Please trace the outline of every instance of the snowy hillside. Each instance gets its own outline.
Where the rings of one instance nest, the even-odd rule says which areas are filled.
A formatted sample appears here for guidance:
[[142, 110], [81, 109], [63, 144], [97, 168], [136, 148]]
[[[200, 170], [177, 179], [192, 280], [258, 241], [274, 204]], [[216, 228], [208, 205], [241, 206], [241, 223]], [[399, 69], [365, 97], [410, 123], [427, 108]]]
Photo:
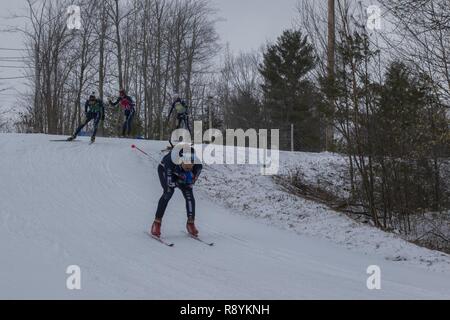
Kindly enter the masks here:
[[[326, 206], [316, 202], [307, 200], [286, 192], [280, 185], [274, 182], [272, 177], [264, 177], [259, 174], [259, 167], [247, 165], [233, 166], [221, 166], [212, 166], [199, 188], [224, 205], [242, 214], [259, 218], [269, 224], [293, 231], [299, 234], [327, 240], [363, 254], [377, 254], [388, 260], [396, 261], [407, 266], [412, 264], [430, 270], [446, 272], [450, 272], [450, 257], [443, 253], [422, 248], [411, 244], [404, 240], [398, 235], [384, 232], [369, 225], [359, 223], [343, 214], [332, 210]], [[318, 154], [281, 152], [280, 161], [280, 175], [286, 175], [300, 169], [308, 183], [322, 185], [334, 193], [346, 196], [349, 189], [348, 182], [345, 176], [345, 158], [335, 154], [326, 153]], [[216, 181], [225, 181], [218, 185]], [[441, 226], [450, 230], [450, 226]]]
[[[53, 136], [0, 134], [0, 298], [56, 298], [69, 299], [92, 298], [185, 299], [347, 299], [450, 298], [450, 256], [417, 247], [396, 237], [359, 224], [324, 207], [286, 193], [268, 177], [259, 176], [259, 167], [245, 166], [207, 166], [196, 188], [198, 226], [203, 238], [216, 243], [215, 247], [208, 247], [186, 237], [184, 200], [178, 191], [173, 198], [164, 221], [163, 234], [176, 244], [174, 248], [168, 248], [151, 239], [144, 233], [151, 224], [161, 192], [156, 170], [165, 142], [138, 141], [138, 145], [154, 157], [152, 161], [129, 148], [135, 141], [98, 138], [98, 143], [90, 146], [85, 139], [73, 144], [48, 142]], [[281, 158], [283, 171], [295, 165], [326, 168], [328, 163], [340, 163], [331, 155], [285, 154]], [[66, 268], [71, 265], [79, 265], [82, 273], [82, 290], [72, 291], [66, 289]], [[370, 265], [381, 266], [382, 290], [367, 290], [367, 269]]]

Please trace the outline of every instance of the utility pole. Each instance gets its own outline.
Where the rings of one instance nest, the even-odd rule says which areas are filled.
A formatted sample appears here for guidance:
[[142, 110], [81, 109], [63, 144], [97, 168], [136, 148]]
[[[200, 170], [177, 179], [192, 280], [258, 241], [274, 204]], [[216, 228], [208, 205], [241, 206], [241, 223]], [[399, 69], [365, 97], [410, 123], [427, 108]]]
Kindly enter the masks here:
[[212, 129], [213, 126], [212, 121], [212, 113], [213, 101], [214, 97], [212, 96], [208, 96], [208, 117], [209, 125], [209, 129]]
[[[105, 58], [105, 46], [107, 27], [106, 14], [107, 16], [106, 10], [106, 6], [103, 0], [102, 2], [101, 0], [99, 9], [101, 18], [100, 42], [99, 49], [99, 98], [104, 104], [104, 86], [105, 74], [104, 70]], [[105, 125], [103, 120], [101, 123], [101, 131], [103, 136], [105, 136]]]
[[[215, 98], [212, 96], [208, 96], [208, 115], [209, 129], [212, 129], [213, 126], [212, 115], [213, 99]], [[210, 137], [209, 139], [212, 144], [212, 132]]]
[[[327, 51], [328, 63], [327, 67], [328, 73], [329, 85], [333, 86], [335, 78], [335, 32], [336, 34], [335, 26], [335, 0], [328, 0], [328, 46]], [[330, 151], [333, 145], [334, 129], [333, 125], [334, 119], [334, 98], [329, 96], [330, 110], [330, 117], [326, 127], [326, 147], [327, 151]]]
[[294, 140], [294, 124], [291, 124], [291, 152], [294, 152], [295, 151]]

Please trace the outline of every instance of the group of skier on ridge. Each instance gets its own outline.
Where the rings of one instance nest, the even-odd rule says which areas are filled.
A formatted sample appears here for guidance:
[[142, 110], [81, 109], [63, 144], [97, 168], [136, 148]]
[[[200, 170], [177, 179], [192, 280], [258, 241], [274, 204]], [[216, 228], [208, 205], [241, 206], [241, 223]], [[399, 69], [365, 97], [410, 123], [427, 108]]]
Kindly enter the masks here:
[[[182, 148], [173, 148], [173, 143], [169, 141], [171, 145], [170, 153], [164, 156], [158, 167], [157, 171], [160, 183], [163, 190], [163, 194], [159, 201], [154, 221], [150, 230], [151, 235], [159, 239], [161, 235], [162, 220], [169, 202], [177, 188], [181, 191], [185, 199], [186, 204], [187, 220], [186, 228], [188, 233], [194, 237], [198, 237], [199, 232], [196, 227], [195, 222], [195, 200], [193, 192], [193, 187], [200, 175], [203, 167], [199, 162], [194, 149], [191, 145], [186, 145]], [[67, 139], [67, 141], [74, 141], [85, 126], [94, 119], [94, 129], [91, 138], [91, 143], [95, 142], [96, 135], [100, 121], [105, 119], [105, 109], [103, 101], [92, 94], [85, 104], [85, 121], [80, 125], [72, 136]], [[120, 105], [125, 114], [125, 121], [122, 128], [122, 137], [130, 135], [132, 127], [132, 121], [135, 114], [135, 104], [132, 98], [126, 94], [125, 90], [121, 89], [118, 99], [114, 102], [109, 99], [109, 104], [112, 106]], [[176, 94], [169, 113], [168, 120], [174, 111], [176, 111], [177, 117], [177, 129], [184, 127], [190, 131], [188, 116], [188, 108], [187, 103]]]
[[[83, 128], [87, 125], [94, 119], [94, 129], [91, 138], [91, 142], [95, 142], [95, 140], [99, 124], [101, 120], [105, 120], [105, 109], [103, 101], [95, 96], [95, 94], [91, 94], [91, 95], [85, 104], [85, 121], [80, 125], [72, 136], [67, 139], [69, 141], [75, 140]], [[126, 94], [126, 90], [120, 89], [119, 96], [115, 102], [109, 100], [109, 104], [112, 106], [120, 105], [125, 114], [125, 121], [122, 128], [122, 137], [129, 136], [131, 133], [132, 126], [132, 122], [135, 112], [135, 104], [132, 98]]]

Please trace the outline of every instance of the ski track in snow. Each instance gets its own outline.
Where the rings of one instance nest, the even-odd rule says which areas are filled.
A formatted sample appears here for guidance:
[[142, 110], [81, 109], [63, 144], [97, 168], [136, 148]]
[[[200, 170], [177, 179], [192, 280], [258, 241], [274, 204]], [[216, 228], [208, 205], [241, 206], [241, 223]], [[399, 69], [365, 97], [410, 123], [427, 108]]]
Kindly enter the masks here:
[[[171, 249], [149, 238], [144, 232], [150, 227], [161, 192], [156, 170], [165, 142], [138, 141], [138, 145], [151, 154], [154, 159], [149, 159], [129, 147], [137, 141], [98, 138], [96, 144], [89, 146], [85, 137], [77, 144], [48, 142], [55, 137], [43, 135], [1, 134], [0, 139], [0, 260], [0, 298], [7, 299], [83, 299], [88, 298], [165, 299], [349, 299], [450, 298], [450, 258], [446, 255], [417, 247], [396, 237], [357, 223], [324, 207], [285, 193], [268, 177], [259, 176], [259, 167], [244, 166], [206, 166], [196, 188], [198, 226], [204, 239], [215, 243], [215, 247], [209, 247], [188, 238], [184, 232], [186, 218], [183, 197], [178, 190], [169, 205], [163, 226], [163, 235], [176, 246]], [[288, 154], [282, 153], [282, 170], [297, 164], [319, 168], [335, 162], [332, 155]], [[66, 290], [66, 268], [70, 265], [79, 265], [82, 273], [82, 291]], [[369, 291], [366, 286], [368, 265], [380, 265], [382, 272], [382, 291]]]

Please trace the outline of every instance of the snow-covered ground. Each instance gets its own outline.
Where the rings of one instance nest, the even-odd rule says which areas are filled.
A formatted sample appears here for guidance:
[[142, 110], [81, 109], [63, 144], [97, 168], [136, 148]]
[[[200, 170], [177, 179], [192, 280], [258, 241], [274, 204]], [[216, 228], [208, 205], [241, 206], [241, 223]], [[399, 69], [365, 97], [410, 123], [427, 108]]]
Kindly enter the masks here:
[[[90, 146], [85, 139], [77, 143], [51, 143], [51, 136], [2, 134], [0, 140], [0, 298], [57, 298], [68, 299], [91, 298], [186, 299], [347, 299], [450, 298], [450, 256], [417, 247], [396, 237], [357, 223], [324, 207], [286, 193], [269, 177], [263, 177], [256, 166], [206, 166], [196, 189], [198, 226], [204, 239], [216, 242], [216, 247], [208, 247], [186, 237], [184, 233], [185, 221], [184, 201], [178, 191], [170, 203], [163, 227], [163, 234], [177, 245], [173, 248], [168, 248], [149, 238], [144, 232], [150, 226], [161, 193], [156, 168], [164, 142], [139, 141], [138, 145], [151, 154], [153, 161], [134, 151], [129, 146], [136, 141], [98, 138], [98, 143]], [[318, 155], [295, 153], [282, 153], [282, 170], [300, 165], [321, 170], [338, 161], [328, 154]], [[68, 265], [79, 265], [82, 273], [82, 291], [69, 291], [66, 287]], [[367, 269], [370, 265], [380, 265], [382, 290], [367, 290]]]
[[[379, 230], [363, 223], [359, 223], [343, 214], [332, 210], [326, 206], [288, 193], [270, 177], [260, 176], [260, 167], [248, 165], [230, 166], [211, 166], [200, 188], [223, 205], [245, 215], [261, 218], [268, 224], [277, 226], [284, 229], [291, 230], [299, 234], [327, 240], [362, 254], [376, 254], [387, 260], [395, 261], [406, 267], [412, 265], [423, 267], [428, 270], [450, 273], [450, 256], [441, 252], [430, 250], [413, 245], [397, 235]], [[345, 175], [346, 159], [340, 155], [328, 153], [301, 153], [281, 152], [280, 159], [280, 175], [286, 175], [299, 169], [302, 173], [306, 182], [316, 185], [320, 185], [326, 189], [343, 197], [348, 195], [349, 187]], [[217, 184], [218, 180], [226, 183]]]

